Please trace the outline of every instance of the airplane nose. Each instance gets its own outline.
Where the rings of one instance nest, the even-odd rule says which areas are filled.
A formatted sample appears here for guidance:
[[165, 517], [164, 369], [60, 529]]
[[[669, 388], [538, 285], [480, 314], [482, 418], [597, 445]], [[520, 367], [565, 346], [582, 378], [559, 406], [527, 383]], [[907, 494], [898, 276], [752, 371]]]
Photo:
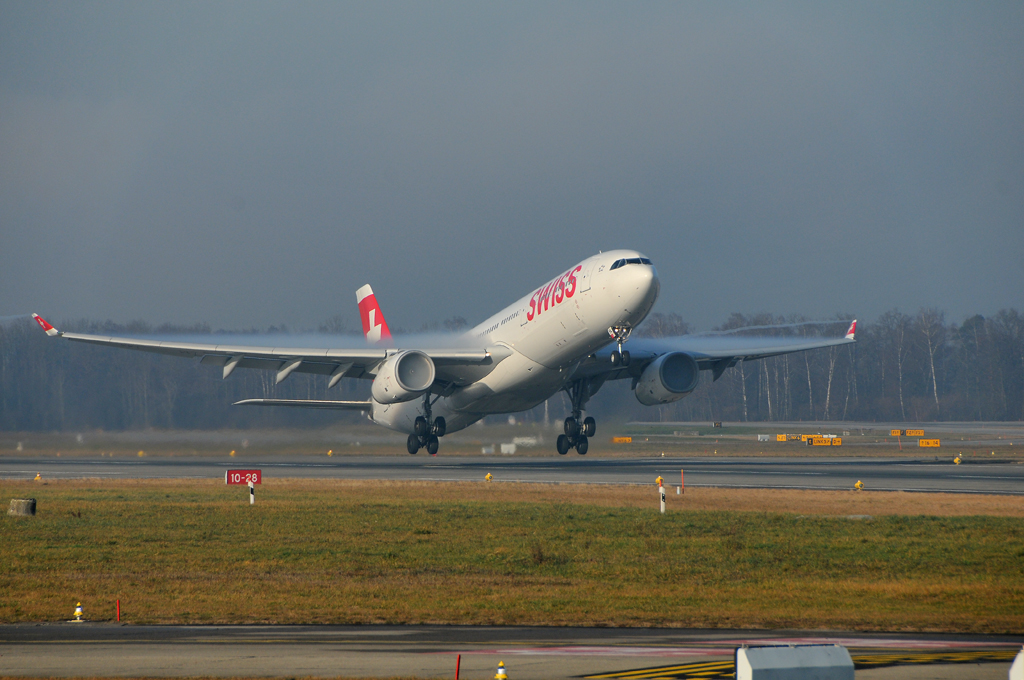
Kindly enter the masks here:
[[641, 306], [646, 312], [654, 303], [660, 290], [660, 284], [655, 267], [652, 265], [641, 268], [637, 289], [641, 299]]
[[624, 269], [623, 273], [628, 279], [623, 291], [623, 299], [625, 303], [625, 311], [631, 316], [638, 316], [642, 319], [653, 306], [660, 290], [660, 284], [656, 270], [652, 265], [640, 266], [633, 265]]

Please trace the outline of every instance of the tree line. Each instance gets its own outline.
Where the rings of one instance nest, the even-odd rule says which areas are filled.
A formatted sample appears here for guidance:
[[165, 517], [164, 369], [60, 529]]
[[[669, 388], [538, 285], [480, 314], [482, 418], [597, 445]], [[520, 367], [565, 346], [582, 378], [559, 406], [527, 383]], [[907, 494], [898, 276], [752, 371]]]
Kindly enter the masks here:
[[[987, 317], [974, 315], [959, 323], [947, 321], [942, 311], [928, 308], [909, 315], [893, 309], [871, 323], [859, 323], [855, 344], [736, 364], [713, 383], [709, 371], [703, 371], [698, 389], [682, 401], [656, 408], [643, 407], [624, 389], [607, 385], [589, 406], [597, 415], [671, 421], [747, 421], [846, 420], [918, 422], [952, 420], [981, 421], [1024, 420], [1024, 317], [1015, 308]], [[210, 429], [320, 426], [360, 418], [356, 413], [230, 406], [244, 398], [325, 399], [366, 399], [370, 382], [346, 379], [328, 393], [326, 378], [296, 373], [277, 386], [271, 371], [241, 370], [222, 381], [219, 367], [199, 366], [197, 361], [55, 340], [44, 335], [30, 319], [0, 324], [0, 431], [120, 430], [146, 428]], [[733, 314], [716, 332], [757, 326], [756, 335], [836, 336], [844, 333], [849, 316], [835, 323], [809, 323], [802, 317]], [[208, 325], [154, 327], [142, 322], [122, 324], [84, 320], [62, 324], [64, 330], [105, 335], [182, 334], [217, 337]], [[689, 334], [689, 325], [677, 314], [654, 313], [636, 330], [636, 336], [661, 337]], [[325, 334], [352, 335], [342, 317], [332, 317], [317, 329]], [[457, 331], [467, 326], [464, 319], [455, 317], [425, 330]], [[562, 404], [551, 401], [551, 418], [561, 419]], [[541, 418], [543, 406], [524, 416], [528, 420]], [[288, 332], [285, 327], [271, 327], [267, 332]]]
[[[959, 323], [947, 321], [943, 311], [928, 307], [910, 315], [893, 309], [871, 323], [858, 322], [857, 343], [736, 364], [713, 384], [709, 372], [702, 372], [702, 382], [692, 395], [660, 410], [662, 420], [794, 421], [847, 420], [894, 422], [1024, 420], [1024, 317], [1015, 309], [1003, 310], [988, 318], [976, 314]], [[786, 336], [838, 336], [845, 332], [850, 316], [839, 315], [837, 323], [810, 323], [802, 317], [733, 314], [717, 331], [754, 327], [757, 335]], [[637, 332], [642, 335], [667, 336], [687, 334], [689, 326], [677, 315], [653, 314]]]

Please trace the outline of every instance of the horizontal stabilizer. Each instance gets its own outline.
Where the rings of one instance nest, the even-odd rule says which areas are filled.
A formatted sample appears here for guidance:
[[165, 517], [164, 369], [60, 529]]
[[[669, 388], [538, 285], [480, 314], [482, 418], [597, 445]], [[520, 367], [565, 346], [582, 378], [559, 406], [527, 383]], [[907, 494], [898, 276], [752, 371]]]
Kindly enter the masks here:
[[367, 411], [371, 410], [371, 402], [365, 401], [308, 400], [268, 399], [247, 399], [235, 403], [232, 405], [248, 405], [281, 406], [304, 408], [327, 409], [356, 410]]

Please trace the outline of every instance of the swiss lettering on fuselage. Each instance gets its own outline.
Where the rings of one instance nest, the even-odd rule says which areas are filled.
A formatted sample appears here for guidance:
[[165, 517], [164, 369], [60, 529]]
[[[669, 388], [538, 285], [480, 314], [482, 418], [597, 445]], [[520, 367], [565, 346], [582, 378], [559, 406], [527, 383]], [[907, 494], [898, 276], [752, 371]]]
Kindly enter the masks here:
[[583, 265], [578, 265], [550, 282], [533, 294], [529, 304], [530, 308], [526, 315], [529, 322], [544, 311], [561, 303], [565, 300], [573, 297], [576, 291], [577, 285], [576, 274], [581, 271]]

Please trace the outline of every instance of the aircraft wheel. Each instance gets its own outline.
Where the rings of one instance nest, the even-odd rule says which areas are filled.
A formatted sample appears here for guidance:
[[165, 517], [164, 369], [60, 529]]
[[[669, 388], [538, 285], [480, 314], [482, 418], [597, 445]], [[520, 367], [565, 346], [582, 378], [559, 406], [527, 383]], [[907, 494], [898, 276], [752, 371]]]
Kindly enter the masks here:
[[563, 434], [558, 436], [556, 443], [556, 447], [557, 451], [560, 455], [566, 455], [571, 447], [570, 440], [566, 435]]
[[617, 366], [621, 364], [623, 358], [621, 354], [616, 350], [611, 353], [611, 362], [613, 366]]
[[407, 449], [410, 454], [416, 454], [420, 447], [419, 439], [417, 435], [413, 434], [410, 434], [407, 440]]
[[414, 432], [417, 436], [422, 437], [426, 436], [428, 433], [428, 425], [425, 417], [421, 416], [417, 416], [414, 422]]
[[439, 437], [443, 437], [446, 431], [446, 420], [442, 417], [437, 417], [434, 421], [433, 430], [433, 434]]
[[596, 433], [596, 420], [592, 417], [586, 417], [583, 422], [582, 434], [587, 437], [593, 437]]
[[583, 436], [577, 440], [576, 445], [576, 450], [579, 455], [586, 455], [589, 447], [588, 438]]
[[564, 424], [564, 432], [567, 437], [575, 437], [579, 432], [579, 422], [574, 418], [570, 417], [565, 419]]
[[630, 361], [630, 354], [628, 350], [624, 350], [621, 354], [621, 365], [625, 367], [629, 365]]
[[437, 436], [430, 436], [426, 444], [426, 449], [429, 454], [433, 456], [437, 454], [439, 446], [439, 442]]

